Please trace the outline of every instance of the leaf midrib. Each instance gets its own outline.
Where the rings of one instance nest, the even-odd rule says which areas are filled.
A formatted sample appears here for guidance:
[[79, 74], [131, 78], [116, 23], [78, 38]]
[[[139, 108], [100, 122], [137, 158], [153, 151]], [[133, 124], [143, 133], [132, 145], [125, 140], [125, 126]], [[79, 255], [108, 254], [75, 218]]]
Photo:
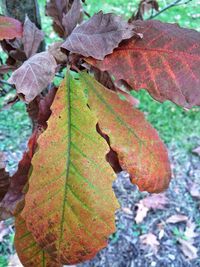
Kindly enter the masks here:
[[66, 174], [64, 188], [63, 203], [62, 207], [62, 212], [60, 226], [60, 234], [59, 243], [58, 247], [59, 247], [58, 251], [60, 251], [60, 248], [64, 230], [65, 209], [66, 203], [66, 199], [68, 186], [67, 186], [69, 174], [70, 164], [71, 143], [71, 104], [70, 79], [69, 73], [67, 73], [66, 83], [67, 97], [67, 113], [68, 125], [67, 129], [68, 133], [68, 144], [67, 151]]

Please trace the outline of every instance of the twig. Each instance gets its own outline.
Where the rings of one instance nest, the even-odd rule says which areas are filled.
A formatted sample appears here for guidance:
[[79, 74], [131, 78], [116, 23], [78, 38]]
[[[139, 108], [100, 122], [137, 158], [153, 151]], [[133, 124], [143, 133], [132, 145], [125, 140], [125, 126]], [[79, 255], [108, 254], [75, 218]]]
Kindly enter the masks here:
[[153, 15], [152, 15], [148, 18], [146, 19], [148, 20], [152, 19], [156, 17], [165, 11], [173, 7], [180, 5], [186, 4], [192, 1], [193, 0], [188, 0], [184, 2], [181, 1], [183, 0], [177, 0], [173, 2], [162, 9], [158, 12]]

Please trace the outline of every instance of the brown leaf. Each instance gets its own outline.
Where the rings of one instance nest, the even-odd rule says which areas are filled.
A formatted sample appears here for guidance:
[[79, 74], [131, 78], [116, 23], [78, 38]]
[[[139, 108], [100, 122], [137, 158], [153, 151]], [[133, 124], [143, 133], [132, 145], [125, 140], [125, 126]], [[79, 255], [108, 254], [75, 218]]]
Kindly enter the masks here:
[[9, 187], [10, 181], [10, 177], [8, 172], [6, 172], [5, 167], [6, 167], [5, 164], [4, 157], [3, 153], [0, 152], [0, 199], [1, 201], [7, 192]]
[[80, 20], [81, 14], [82, 14], [81, 9], [82, 9], [82, 5], [80, 1], [81, 0], [74, 0], [70, 10], [64, 15], [63, 14], [62, 23], [62, 24], [64, 28], [65, 34], [64, 38], [65, 37], [69, 36]]
[[68, 10], [68, 0], [51, 0], [47, 2], [46, 7], [46, 14], [51, 17], [52, 17], [53, 21], [53, 26], [54, 30], [58, 33], [60, 37], [63, 37], [64, 35], [64, 29], [62, 25], [62, 22], [63, 14], [66, 14]]
[[9, 79], [8, 82], [15, 85], [16, 87], [17, 92], [20, 97], [22, 97], [25, 102], [29, 103], [46, 88], [49, 83], [53, 80], [55, 73], [57, 64], [54, 58], [50, 53], [46, 52], [42, 52], [35, 55], [30, 58], [26, 61], [24, 62], [22, 66], [12, 73], [12, 75]]
[[161, 102], [166, 100], [170, 100], [179, 105], [189, 108], [196, 105], [200, 105], [200, 34], [194, 30], [181, 28], [177, 25], [164, 23], [157, 21], [137, 21], [133, 23], [138, 28], [136, 29], [144, 34], [142, 39], [134, 38], [122, 43], [120, 47], [116, 48], [112, 54], [106, 57], [103, 61], [99, 61], [92, 59], [86, 59], [87, 62], [100, 69], [107, 72], [115, 77], [116, 81], [125, 80], [133, 89], [137, 91], [143, 88], [147, 89], [150, 94], [157, 100]]
[[198, 253], [197, 255], [198, 249], [196, 247], [187, 241], [179, 238], [178, 240], [181, 246], [180, 247], [184, 255], [190, 260], [192, 260], [198, 258]]
[[184, 215], [180, 214], [175, 214], [177, 215], [173, 215], [169, 217], [166, 221], [166, 223], [172, 223], [173, 224], [181, 222], [186, 222], [188, 219], [188, 217]]
[[136, 223], [138, 224], [142, 222], [147, 215], [147, 214], [149, 210], [150, 209], [145, 206], [144, 205], [143, 203], [139, 202], [140, 203], [136, 204], [137, 210], [135, 218]]
[[199, 156], [200, 156], [200, 155], [200, 146], [196, 148], [191, 151]]
[[189, 191], [192, 197], [199, 199], [200, 199], [200, 184], [194, 183], [192, 183], [189, 188]]
[[153, 194], [139, 201], [140, 202], [136, 204], [137, 208], [135, 220], [137, 224], [142, 222], [147, 215], [148, 211], [151, 209], [155, 210], [160, 209], [165, 209], [165, 205], [168, 203], [168, 199], [163, 192], [159, 194]]
[[162, 193], [158, 194], [153, 194], [141, 200], [141, 201], [144, 205], [145, 206], [149, 209], [154, 209], [152, 210], [161, 209], [165, 209], [165, 207], [169, 200], [168, 199], [165, 194], [166, 193]]
[[150, 233], [142, 235], [140, 237], [140, 242], [145, 245], [148, 245], [150, 247], [154, 254], [156, 254], [158, 251], [160, 243], [159, 242], [157, 238], [154, 234]]
[[44, 33], [36, 27], [36, 25], [30, 21], [30, 19], [26, 16], [24, 25], [23, 29], [23, 33], [22, 42], [24, 47], [24, 51], [26, 55], [27, 59], [28, 58], [32, 56], [37, 52], [40, 45], [40, 44], [44, 38]]
[[188, 221], [186, 225], [186, 230], [185, 228], [184, 234], [187, 239], [188, 240], [192, 243], [193, 243], [195, 236], [196, 238], [199, 234], [195, 232], [196, 226], [196, 224], [194, 222], [190, 221]]
[[62, 43], [63, 42], [56, 42], [52, 44], [48, 47], [48, 52], [55, 58], [58, 64], [64, 64], [66, 63], [68, 58], [66, 54], [61, 51], [60, 47]]
[[79, 26], [75, 28], [67, 39], [61, 47], [71, 52], [83, 55], [83, 56], [87, 57], [91, 56], [97, 59], [102, 59], [108, 54], [112, 53], [113, 49], [117, 47], [122, 40], [131, 38], [135, 33], [133, 30], [134, 26], [122, 20], [121, 16], [117, 16], [110, 13], [108, 14], [104, 14], [100, 11], [87, 21], [83, 23]]

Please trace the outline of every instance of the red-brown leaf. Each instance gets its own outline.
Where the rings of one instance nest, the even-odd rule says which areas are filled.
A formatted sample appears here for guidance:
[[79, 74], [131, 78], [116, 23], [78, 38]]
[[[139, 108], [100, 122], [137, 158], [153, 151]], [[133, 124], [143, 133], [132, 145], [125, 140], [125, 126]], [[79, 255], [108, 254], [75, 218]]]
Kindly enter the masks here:
[[85, 82], [85, 86], [88, 90], [89, 98], [89, 105], [92, 110], [94, 110], [98, 118], [98, 122], [101, 132], [109, 137], [109, 143], [111, 148], [117, 153], [120, 164], [123, 170], [125, 170], [130, 173], [132, 183], [137, 184], [141, 191], [156, 192], [156, 193], [164, 190], [168, 187], [171, 175], [170, 170], [170, 166], [166, 149], [159, 137], [156, 131], [145, 119], [144, 115], [138, 110], [132, 107], [130, 103], [120, 100], [116, 93], [107, 89], [100, 84], [92, 77], [85, 73], [81, 73], [81, 80]]
[[21, 37], [22, 35], [22, 25], [18, 20], [8, 17], [0, 16], [0, 40], [7, 39], [12, 39], [16, 37]]
[[195, 105], [200, 105], [200, 33], [193, 30], [185, 29], [181, 28], [177, 25], [173, 24], [168, 24], [157, 21], [137, 21], [133, 24], [138, 27], [138, 31], [143, 32], [143, 38], [139, 39], [133, 38], [125, 42], [110, 55], [106, 57], [103, 61], [96, 61], [92, 59], [86, 60], [94, 66], [106, 71], [115, 76], [116, 81], [125, 80], [133, 89], [138, 90], [143, 88], [147, 89], [152, 96], [157, 100], [161, 102], [166, 100], [170, 100], [179, 105], [189, 108]]

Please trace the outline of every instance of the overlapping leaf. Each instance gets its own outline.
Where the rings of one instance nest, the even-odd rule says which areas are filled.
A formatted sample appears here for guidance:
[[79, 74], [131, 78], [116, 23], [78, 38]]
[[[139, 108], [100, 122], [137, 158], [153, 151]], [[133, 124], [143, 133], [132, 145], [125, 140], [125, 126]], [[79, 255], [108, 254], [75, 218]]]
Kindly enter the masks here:
[[0, 40], [7, 39], [12, 39], [16, 37], [21, 37], [22, 35], [22, 25], [18, 20], [8, 17], [0, 16]]
[[112, 53], [113, 49], [117, 47], [122, 40], [131, 38], [135, 34], [133, 25], [129, 24], [120, 17], [110, 13], [108, 14], [104, 14], [100, 11], [87, 21], [76, 27], [68, 37], [64, 43], [61, 47], [71, 52], [83, 55], [83, 56], [87, 57], [91, 56], [97, 59], [102, 59], [108, 54]]
[[89, 105], [96, 113], [101, 131], [109, 137], [109, 143], [111, 148], [117, 153], [120, 164], [122, 168], [130, 173], [132, 183], [137, 184], [140, 190], [145, 190], [151, 192], [158, 192], [162, 191], [168, 187], [170, 179], [170, 166], [166, 149], [159, 137], [157, 133], [145, 119], [143, 114], [138, 110], [134, 108], [128, 103], [119, 99], [115, 92], [108, 90], [100, 84], [92, 77], [85, 73], [81, 73], [81, 82], [85, 84], [85, 88], [87, 88], [89, 96]]
[[80, 19], [81, 13], [82, 5], [80, 0], [74, 0], [70, 10], [63, 16], [62, 21], [63, 26], [65, 30], [65, 37], [66, 37], [71, 34], [71, 33], [78, 23]]
[[179, 25], [162, 23], [158, 21], [138, 21], [134, 23], [139, 31], [143, 33], [143, 39], [137, 39], [133, 38], [126, 42], [125, 42], [110, 55], [106, 57], [103, 61], [87, 60], [88, 62], [104, 71], [108, 71], [110, 75], [114, 75], [117, 81], [123, 80], [129, 84], [133, 89], [138, 90], [142, 88], [147, 89], [152, 96], [157, 100], [162, 102], [166, 100], [170, 100], [182, 106], [189, 108], [195, 105], [200, 105], [200, 34], [193, 30], [180, 28]]
[[33, 55], [37, 52], [40, 45], [40, 44], [44, 38], [44, 33], [36, 27], [36, 25], [30, 21], [30, 19], [26, 16], [23, 33], [22, 42], [24, 47], [24, 51], [26, 55], [27, 58], [31, 57]]
[[27, 229], [25, 222], [22, 217], [19, 215], [15, 218], [15, 227], [16, 231], [15, 236], [15, 247], [19, 258], [23, 264], [24, 267], [61, 267], [61, 264], [58, 263], [52, 258], [43, 250], [42, 250], [34, 239], [32, 234]]
[[112, 169], [106, 161], [105, 156], [110, 149], [105, 141], [96, 131], [97, 119], [88, 107], [86, 99], [81, 86], [68, 74], [67, 80], [60, 86], [52, 106], [52, 114], [48, 122], [48, 128], [38, 140], [39, 150], [35, 155], [32, 162], [33, 166], [33, 171], [29, 183], [29, 189], [25, 201], [25, 207], [22, 213], [23, 218], [25, 219], [28, 230], [31, 231], [38, 244], [52, 255], [63, 263], [70, 264], [84, 261], [92, 257], [102, 248], [106, 245], [107, 237], [115, 230], [114, 213], [118, 206], [112, 189], [113, 173]]
[[53, 78], [54, 78], [57, 64], [54, 58], [50, 53], [46, 52], [42, 52], [35, 55], [23, 63], [23, 65], [13, 72], [11, 76], [8, 81], [10, 83], [15, 85], [18, 95], [22, 97], [25, 101], [25, 102], [29, 103], [47, 87], [50, 82], [52, 82]]
[[80, 1], [81, 0], [51, 0], [47, 3], [46, 8], [46, 14], [51, 17], [52, 17], [53, 21], [53, 26], [54, 30], [58, 33], [60, 37], [64, 37], [68, 36], [75, 27], [79, 21], [80, 22], [82, 19], [82, 5]]

